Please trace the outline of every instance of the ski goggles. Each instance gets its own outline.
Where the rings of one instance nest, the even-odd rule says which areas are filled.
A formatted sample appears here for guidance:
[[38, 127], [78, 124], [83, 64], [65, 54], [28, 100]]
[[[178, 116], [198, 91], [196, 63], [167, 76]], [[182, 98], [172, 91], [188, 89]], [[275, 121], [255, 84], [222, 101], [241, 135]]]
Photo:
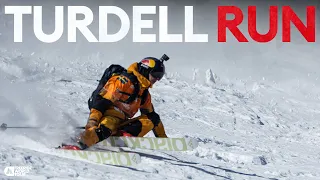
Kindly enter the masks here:
[[150, 72], [150, 75], [154, 78], [158, 80], [161, 80], [163, 77], [165, 73], [163, 72]]

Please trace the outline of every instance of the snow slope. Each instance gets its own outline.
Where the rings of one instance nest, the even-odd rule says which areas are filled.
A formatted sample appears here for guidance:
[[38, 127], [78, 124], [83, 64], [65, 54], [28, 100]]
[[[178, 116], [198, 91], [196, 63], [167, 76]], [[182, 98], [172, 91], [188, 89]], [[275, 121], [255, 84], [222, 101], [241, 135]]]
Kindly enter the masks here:
[[[219, 45], [205, 44], [129, 44], [128, 40], [114, 44], [89, 44], [82, 41], [75, 44], [66, 44], [62, 41], [44, 45], [27, 36], [23, 44], [10, 43], [12, 19], [3, 16], [1, 7], [0, 16], [0, 123], [6, 123], [10, 126], [40, 126], [42, 129], [10, 129], [0, 133], [0, 179], [30, 179], [34, 180], [51, 179], [159, 179], [230, 179], [235, 180], [248, 179], [315, 180], [320, 179], [320, 155], [319, 151], [320, 141], [320, 101], [319, 44], [295, 43], [286, 44], [275, 41], [265, 44], [246, 43], [242, 44], [231, 42]], [[49, 149], [75, 133], [71, 127], [84, 126], [88, 116], [87, 100], [94, 89], [104, 69], [112, 63], [119, 63], [125, 66], [145, 56], [160, 56], [166, 52], [172, 59], [167, 63], [168, 71], [166, 77], [155, 85], [151, 92], [156, 110], [161, 116], [169, 137], [195, 137], [199, 142], [199, 147], [191, 152], [165, 152], [136, 150], [142, 157], [142, 163], [136, 167], [104, 166], [68, 159], [54, 155]], [[2, 170], [8, 166], [32, 166], [27, 176], [14, 178], [5, 176]], [[198, 25], [205, 25], [209, 19], [203, 18]], [[26, 28], [25, 33], [31, 35], [30, 29]], [[204, 4], [198, 6], [205, 8], [211, 7]]]
[[[179, 73], [170, 73], [151, 90], [155, 106], [162, 118], [170, 137], [176, 137], [187, 136], [197, 138], [200, 143], [199, 147], [193, 151], [184, 153], [164, 152], [138, 151], [143, 158], [142, 162], [139, 166], [130, 168], [124, 167], [103, 166], [71, 160], [48, 154], [48, 149], [59, 144], [64, 138], [73, 133], [69, 127], [84, 125], [88, 114], [86, 103], [88, 96], [98, 82], [94, 80], [99, 78], [101, 68], [92, 64], [65, 63], [60, 66], [53, 66], [40, 59], [34, 59], [3, 51], [1, 55], [1, 121], [11, 126], [21, 126], [26, 125], [43, 126], [41, 130], [8, 130], [0, 134], [2, 141], [0, 148], [1, 154], [0, 169], [10, 166], [32, 166], [31, 172], [22, 179], [129, 179], [274, 179], [316, 179], [320, 178], [319, 129], [319, 97], [309, 98], [289, 93], [279, 85], [266, 84], [262, 81], [248, 85], [234, 84], [221, 81], [216, 74], [214, 83], [207, 78], [202, 81], [181, 81]], [[2, 179], [9, 178], [1, 174]], [[207, 74], [201, 71], [197, 74]], [[193, 79], [197, 79], [196, 72]]]

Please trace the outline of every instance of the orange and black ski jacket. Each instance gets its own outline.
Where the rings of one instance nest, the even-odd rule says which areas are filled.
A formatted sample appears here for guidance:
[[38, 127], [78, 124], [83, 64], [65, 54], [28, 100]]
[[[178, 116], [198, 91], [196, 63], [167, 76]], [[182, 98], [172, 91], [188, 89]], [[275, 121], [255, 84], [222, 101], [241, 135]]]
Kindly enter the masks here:
[[[155, 111], [154, 110], [153, 105], [151, 101], [151, 95], [147, 90], [147, 95], [144, 97], [143, 94], [145, 90], [152, 87], [150, 81], [138, 72], [138, 67], [137, 63], [133, 63], [127, 70], [128, 73], [132, 73], [136, 76], [140, 86], [137, 98], [133, 102], [129, 103], [125, 103], [129, 96], [134, 93], [134, 85], [129, 78], [123, 75], [115, 75], [111, 77], [103, 87], [99, 93], [101, 98], [96, 100], [95, 106], [90, 109], [90, 114], [89, 119], [94, 120], [100, 123], [101, 118], [105, 115], [112, 116], [122, 119], [131, 118], [136, 114], [139, 108], [143, 114], [147, 114]], [[158, 134], [165, 134], [162, 122], [160, 122], [158, 126], [163, 130], [158, 131]], [[142, 104], [141, 102], [143, 96], [144, 99]], [[155, 127], [156, 131], [159, 127]]]

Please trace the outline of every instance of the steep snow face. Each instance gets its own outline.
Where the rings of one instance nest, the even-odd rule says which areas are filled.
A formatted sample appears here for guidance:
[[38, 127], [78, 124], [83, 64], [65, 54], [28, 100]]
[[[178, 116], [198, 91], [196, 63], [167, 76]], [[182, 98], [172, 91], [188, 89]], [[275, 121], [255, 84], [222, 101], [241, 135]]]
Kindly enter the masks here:
[[[197, 179], [278, 179], [295, 180], [320, 179], [320, 156], [319, 152], [320, 136], [320, 101], [319, 44], [304, 43], [300, 34], [292, 38], [295, 42], [287, 44], [279, 43], [279, 39], [265, 44], [248, 43], [242, 44], [233, 41], [223, 44], [216, 44], [214, 37], [209, 44], [193, 44], [131, 43], [130, 36], [119, 43], [105, 44], [88, 43], [79, 35], [79, 42], [73, 44], [65, 43], [64, 39], [54, 44], [43, 44], [34, 39], [32, 29], [25, 27], [25, 43], [18, 44], [12, 43], [12, 18], [3, 15], [3, 6], [11, 3], [15, 5], [20, 4], [42, 5], [40, 1], [4, 1], [0, 5], [0, 123], [6, 123], [10, 126], [39, 126], [41, 129], [10, 129], [0, 133], [0, 179], [8, 179], [1, 170], [8, 166], [32, 166], [31, 171], [23, 179]], [[186, 136], [196, 138], [199, 142], [199, 147], [191, 152], [165, 152], [136, 150], [142, 157], [142, 163], [136, 167], [117, 167], [108, 165], [104, 166], [63, 158], [52, 154], [49, 150], [77, 132], [72, 127], [85, 125], [88, 115], [87, 100], [94, 89], [105, 68], [112, 63], [118, 63], [125, 66], [146, 56], [160, 56], [166, 52], [171, 58], [167, 63], [167, 76], [151, 89], [154, 105], [162, 120], [170, 137], [181, 137]], [[217, 22], [212, 15], [214, 2], [210, 2], [196, 4], [196, 12], [195, 21], [199, 32], [212, 32], [216, 27], [210, 22]], [[175, 2], [167, 2], [170, 7], [179, 9], [172, 15], [171, 29], [180, 32], [181, 27], [175, 23], [182, 18], [179, 10], [182, 6]], [[53, 26], [50, 8], [52, 4], [48, 4], [45, 30], [51, 31]], [[26, 15], [24, 24], [32, 24], [32, 17]], [[107, 1], [100, 5], [116, 5], [116, 2]], [[59, 5], [70, 5], [71, 1], [60, 1]], [[94, 22], [90, 30], [97, 30], [98, 24]], [[83, 1], [82, 3], [94, 8], [98, 6]], [[126, 5], [129, 14], [131, 4]], [[260, 22], [269, 22], [261, 17]]]
[[42, 60], [22, 56], [6, 55], [3, 51], [1, 59], [1, 73], [5, 74], [1, 79], [1, 123], [6, 122], [10, 126], [39, 126], [44, 128], [36, 130], [21, 129], [17, 130], [11, 129], [0, 134], [2, 141], [0, 150], [2, 154], [0, 168], [3, 169], [7, 166], [31, 166], [32, 170], [23, 178], [30, 179], [95, 179], [114, 178], [129, 179], [133, 177], [141, 179], [270, 179], [316, 179], [320, 177], [319, 161], [320, 155], [317, 151], [319, 147], [319, 111], [320, 105], [316, 99], [301, 98], [290, 93], [276, 84], [267, 84], [262, 81], [248, 85], [222, 81], [220, 77], [211, 70], [196, 72], [208, 78], [195, 81], [185, 81], [180, 78], [181, 74], [169, 72], [165, 78], [154, 86], [151, 92], [156, 110], [160, 114], [169, 137], [192, 137], [198, 139], [200, 146], [193, 151], [180, 153], [170, 152], [159, 152], [136, 150], [142, 155], [142, 162], [139, 166], [131, 168], [94, 165], [89, 163], [66, 159], [49, 153], [49, 148], [56, 146], [64, 140], [75, 133], [71, 127], [84, 125], [88, 115], [86, 101], [90, 94], [97, 84], [95, 80], [99, 78], [102, 72], [95, 71], [98, 67], [84, 68], [91, 66], [76, 63], [69, 66], [52, 66]]

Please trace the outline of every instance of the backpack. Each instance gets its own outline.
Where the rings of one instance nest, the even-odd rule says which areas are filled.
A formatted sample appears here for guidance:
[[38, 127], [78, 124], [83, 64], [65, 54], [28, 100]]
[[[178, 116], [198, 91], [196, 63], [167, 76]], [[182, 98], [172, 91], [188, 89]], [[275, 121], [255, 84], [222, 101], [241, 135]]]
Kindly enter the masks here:
[[[119, 92], [129, 96], [127, 100], [121, 102], [129, 104], [139, 97], [138, 92], [139, 94], [140, 88], [140, 86], [137, 77], [132, 73], [128, 73], [126, 69], [120, 65], [112, 64], [104, 71], [104, 73], [99, 81], [99, 83], [97, 87], [93, 93], [92, 94], [88, 101], [88, 104], [89, 110], [91, 109], [92, 105], [97, 98], [102, 98], [99, 93], [100, 93], [101, 90], [111, 77], [115, 75], [123, 75], [127, 77], [132, 82], [134, 86], [134, 90], [133, 94], [129, 94], [125, 92]], [[148, 94], [148, 89], [145, 89], [141, 97], [141, 105], [145, 103], [146, 98]]]

